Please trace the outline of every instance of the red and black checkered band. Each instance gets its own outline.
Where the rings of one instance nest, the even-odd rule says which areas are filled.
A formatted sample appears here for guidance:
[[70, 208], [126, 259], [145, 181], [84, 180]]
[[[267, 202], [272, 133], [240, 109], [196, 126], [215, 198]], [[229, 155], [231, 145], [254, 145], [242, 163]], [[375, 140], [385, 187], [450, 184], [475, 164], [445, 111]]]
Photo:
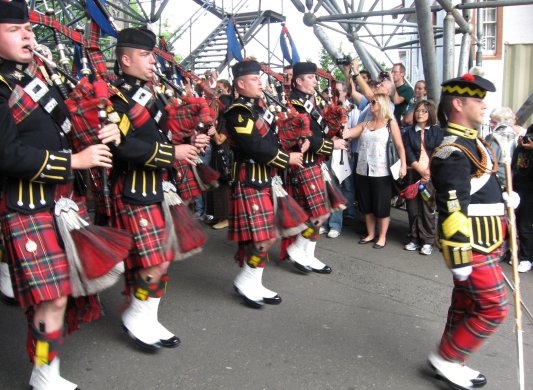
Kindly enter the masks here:
[[39, 106], [24, 90], [20, 85], [16, 85], [13, 90], [8, 102], [8, 104], [11, 110], [14, 120], [17, 125], [21, 123], [25, 119]]
[[129, 118], [134, 128], [139, 128], [145, 124], [151, 117], [150, 113], [146, 108], [136, 102], [129, 110]]
[[255, 125], [258, 130], [260, 135], [264, 138], [270, 130], [270, 126], [266, 121], [262, 115], [256, 120]]

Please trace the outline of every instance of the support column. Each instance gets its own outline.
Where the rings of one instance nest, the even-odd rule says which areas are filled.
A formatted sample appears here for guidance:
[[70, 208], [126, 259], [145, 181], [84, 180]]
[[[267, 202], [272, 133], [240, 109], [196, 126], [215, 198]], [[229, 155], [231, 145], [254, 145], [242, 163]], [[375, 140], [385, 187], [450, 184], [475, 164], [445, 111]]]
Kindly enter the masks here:
[[431, 13], [430, 6], [426, 0], [415, 0], [415, 4], [417, 20], [419, 27], [419, 31], [420, 43], [424, 68], [424, 76], [429, 99], [431, 99], [438, 104], [440, 96], [440, 87], [437, 75], [437, 66], [436, 61], [434, 37]]
[[452, 13], [448, 12], [443, 22], [443, 70], [442, 79], [443, 81], [448, 80], [454, 77], [454, 71], [455, 61], [454, 57], [455, 53], [455, 19]]

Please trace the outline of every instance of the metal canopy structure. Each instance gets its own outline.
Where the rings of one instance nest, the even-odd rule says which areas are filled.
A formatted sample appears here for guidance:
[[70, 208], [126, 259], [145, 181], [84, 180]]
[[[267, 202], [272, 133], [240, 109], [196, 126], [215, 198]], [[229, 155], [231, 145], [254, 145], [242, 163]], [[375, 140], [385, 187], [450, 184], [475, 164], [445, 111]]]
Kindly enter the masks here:
[[[312, 27], [315, 34], [329, 54], [335, 58], [342, 57], [337, 48], [333, 47], [326, 33], [327, 29], [343, 34], [352, 44], [365, 67], [375, 78], [381, 69], [367, 48], [373, 46], [386, 54], [387, 50], [403, 48], [408, 49], [420, 48], [422, 53], [424, 72], [429, 97], [438, 102], [439, 90], [435, 44], [436, 38], [443, 38], [444, 56], [443, 78], [446, 79], [466, 72], [472, 62], [470, 58], [473, 28], [471, 23], [472, 17], [472, 10], [491, 7], [512, 6], [533, 4], [532, 0], [509, 0], [481, 1], [465, 0], [460, 4], [454, 4], [449, 0], [411, 0], [410, 5], [406, 7], [407, 0], [384, 1], [380, 0], [344, 0], [340, 3], [336, 0], [305, 0], [291, 0], [296, 9], [303, 14], [303, 22], [308, 26]], [[454, 71], [453, 52], [456, 33], [462, 36], [458, 70]], [[393, 41], [400, 35], [411, 35], [417, 38], [398, 43]], [[445, 16], [443, 26], [436, 26], [437, 13], [441, 13]], [[478, 30], [477, 42], [478, 53], [482, 50], [482, 37]], [[384, 21], [384, 17], [401, 18], [396, 22]], [[371, 27], [376, 25], [381, 27], [381, 32], [375, 35], [376, 29]], [[317, 15], [324, 10], [328, 15]], [[481, 56], [476, 56], [479, 66]]]
[[[121, 28], [128, 26], [144, 26], [157, 22], [160, 18], [169, 0], [106, 0], [105, 6], [110, 14]], [[28, 0], [28, 4], [30, 9], [44, 15], [52, 16], [61, 24], [74, 29], [85, 30], [88, 21], [87, 8], [87, 1], [83, 0]], [[36, 25], [34, 29], [38, 39], [39, 43], [43, 43], [48, 46], [55, 46], [56, 42], [53, 38], [53, 34], [47, 27]], [[112, 40], [107, 37], [103, 36], [99, 43], [103, 52], [108, 52], [110, 48], [114, 45]], [[59, 38], [65, 46], [65, 49], [72, 55], [73, 48], [70, 41], [59, 33]]]
[[[364, 66], [375, 78], [380, 71], [380, 65], [371, 54], [371, 48], [378, 49], [388, 57], [387, 51], [401, 49], [407, 51], [420, 50], [429, 97], [437, 101], [439, 88], [435, 44], [438, 39], [442, 39], [443, 53], [442, 79], [466, 72], [472, 64], [481, 65], [484, 38], [478, 28], [475, 36], [472, 23], [474, 11], [484, 8], [502, 7], [533, 4], [533, 0], [463, 0], [459, 5], [448, 0], [291, 0], [292, 5], [302, 14], [304, 24], [312, 28], [314, 33], [329, 54], [336, 58], [343, 56], [329, 38], [328, 31], [342, 34], [351, 43]], [[196, 49], [192, 50], [183, 62], [184, 66], [199, 71], [216, 67], [220, 72], [226, 65], [225, 55], [226, 45], [224, 31], [229, 19], [233, 17], [244, 45], [253, 40], [262, 27], [285, 21], [285, 16], [272, 11], [261, 10], [261, 0], [257, 11], [239, 14], [239, 10], [248, 4], [249, 0], [226, 1], [231, 4], [231, 13], [227, 12], [223, 0], [192, 0], [200, 6], [187, 22], [170, 33], [167, 40], [171, 45], [207, 13], [214, 15], [221, 21]], [[151, 25], [157, 27], [156, 23], [164, 19], [165, 9], [169, 4], [175, 5], [178, 0], [106, 0], [106, 7], [121, 28], [125, 26]], [[29, 8], [43, 14], [50, 13], [61, 23], [70, 27], [84, 27], [87, 22], [86, 8], [88, 0], [28, 0]], [[44, 26], [35, 26], [39, 42], [54, 46], [53, 34]], [[458, 66], [454, 70], [455, 41], [457, 33], [461, 35]], [[526, 104], [519, 110], [521, 118], [528, 118], [533, 112], [532, 104]], [[113, 40], [102, 38], [100, 45], [104, 53], [113, 46]], [[266, 57], [271, 58], [269, 41], [264, 47], [268, 52]], [[67, 51], [74, 50], [65, 38]], [[476, 54], [472, 55], [472, 42], [476, 47]]]

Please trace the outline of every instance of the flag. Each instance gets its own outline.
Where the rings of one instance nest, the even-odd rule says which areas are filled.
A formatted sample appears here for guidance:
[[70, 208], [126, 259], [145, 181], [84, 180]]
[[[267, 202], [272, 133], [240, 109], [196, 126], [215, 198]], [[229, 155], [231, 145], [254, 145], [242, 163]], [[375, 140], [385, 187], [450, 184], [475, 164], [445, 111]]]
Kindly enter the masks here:
[[[118, 33], [95, 3], [94, 0], [87, 0], [86, 2], [87, 6], [87, 10], [90, 15], [91, 19], [96, 22], [104, 34], [117, 38], [118, 37]], [[105, 0], [101, 0], [101, 2], [105, 7]]]
[[234, 24], [232, 19], [229, 19], [226, 28], [226, 33], [228, 45], [227, 52], [227, 64], [234, 58], [238, 61], [244, 61], [241, 52], [241, 46], [237, 37], [237, 32]]
[[[290, 64], [293, 65], [301, 61], [295, 45], [290, 35], [286, 26], [283, 26], [280, 35], [280, 44], [284, 59]], [[290, 53], [285, 37], [287, 38], [291, 47]], [[292, 51], [292, 56], [290, 55]]]

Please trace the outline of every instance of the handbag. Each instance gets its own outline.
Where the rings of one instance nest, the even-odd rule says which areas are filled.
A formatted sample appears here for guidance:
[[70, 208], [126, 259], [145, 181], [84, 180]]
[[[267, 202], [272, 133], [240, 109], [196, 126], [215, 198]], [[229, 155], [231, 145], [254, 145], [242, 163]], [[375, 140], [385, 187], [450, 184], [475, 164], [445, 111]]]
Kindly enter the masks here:
[[415, 199], [419, 191], [420, 180], [410, 185], [409, 185], [400, 191], [400, 196], [401, 196], [405, 199], [412, 200], [410, 199]]
[[391, 121], [390, 119], [387, 123], [387, 127], [389, 134], [386, 146], [387, 166], [388, 164], [389, 169], [400, 160], [400, 158], [392, 137], [391, 126], [390, 127]]
[[217, 145], [214, 149], [214, 160], [213, 164], [215, 169], [220, 173], [220, 180], [226, 182], [230, 182], [232, 177], [231, 169], [233, 161], [233, 154], [226, 141], [222, 145]]

